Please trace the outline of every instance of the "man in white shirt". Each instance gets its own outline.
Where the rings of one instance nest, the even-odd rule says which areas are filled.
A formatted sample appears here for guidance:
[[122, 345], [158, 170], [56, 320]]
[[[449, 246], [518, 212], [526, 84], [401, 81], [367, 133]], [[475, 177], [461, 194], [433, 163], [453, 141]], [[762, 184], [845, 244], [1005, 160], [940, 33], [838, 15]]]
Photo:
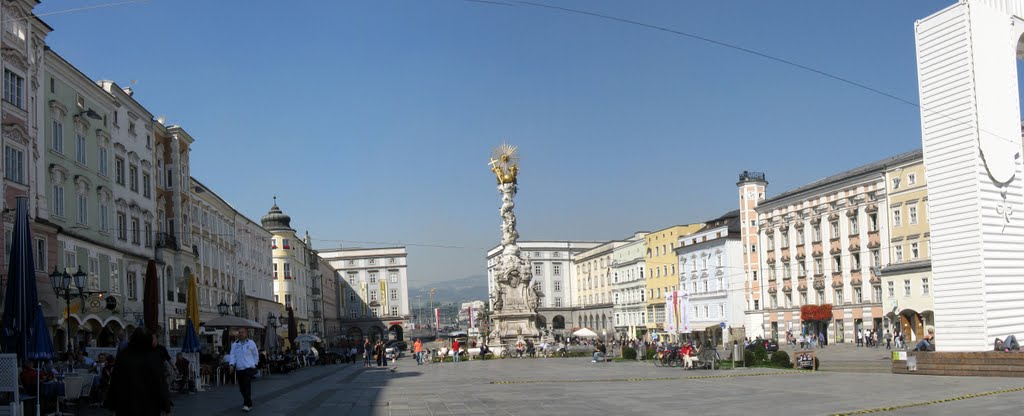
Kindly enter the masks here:
[[251, 384], [252, 378], [255, 374], [259, 358], [259, 354], [256, 344], [250, 339], [248, 339], [248, 331], [245, 327], [238, 330], [238, 339], [232, 344], [230, 353], [227, 358], [228, 362], [236, 373], [239, 386], [243, 399], [243, 405], [242, 410], [246, 412], [250, 411], [253, 404], [251, 398]]

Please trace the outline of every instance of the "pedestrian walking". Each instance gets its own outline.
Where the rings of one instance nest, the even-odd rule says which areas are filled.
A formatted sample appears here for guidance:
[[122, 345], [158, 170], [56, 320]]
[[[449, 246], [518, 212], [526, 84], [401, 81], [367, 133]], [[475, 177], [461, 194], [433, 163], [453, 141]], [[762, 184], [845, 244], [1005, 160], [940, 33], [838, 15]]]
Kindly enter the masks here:
[[861, 330], [857, 330], [856, 332], [855, 330], [856, 340], [856, 344], [854, 344], [858, 347], [862, 346], [863, 340], [863, 331]]
[[371, 359], [373, 356], [373, 349], [368, 339], [365, 339], [363, 345], [364, 363], [364, 367], [371, 367]]
[[248, 338], [248, 328], [238, 328], [238, 338], [232, 343], [230, 352], [227, 358], [232, 370], [236, 374], [240, 392], [243, 399], [242, 411], [249, 412], [253, 406], [251, 395], [251, 387], [252, 379], [256, 374], [256, 370], [259, 360], [259, 353], [255, 342]]
[[879, 344], [878, 340], [879, 336], [877, 331], [873, 330], [872, 331], [872, 345], [875, 349], [879, 349]]
[[458, 361], [459, 363], [460, 342], [457, 338], [452, 341], [453, 357], [453, 362], [457, 363]]
[[133, 333], [127, 344], [117, 356], [115, 366], [110, 377], [110, 385], [104, 406], [118, 415], [131, 415], [154, 416], [170, 412], [172, 406], [164, 373], [164, 367], [161, 359], [155, 350], [156, 338], [144, 328], [138, 328]]
[[422, 343], [420, 339], [416, 339], [413, 344], [414, 348], [414, 355], [417, 361], [417, 365], [423, 365], [422, 354]]
[[886, 342], [886, 349], [889, 350], [891, 349], [891, 343], [892, 337], [891, 332], [887, 330], [885, 333], [884, 337]]

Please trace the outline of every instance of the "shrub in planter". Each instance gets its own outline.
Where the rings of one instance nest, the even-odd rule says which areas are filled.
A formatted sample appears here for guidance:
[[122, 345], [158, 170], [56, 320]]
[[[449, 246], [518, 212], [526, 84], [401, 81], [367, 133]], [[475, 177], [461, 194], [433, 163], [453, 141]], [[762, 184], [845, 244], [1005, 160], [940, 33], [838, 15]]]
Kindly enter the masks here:
[[767, 351], [763, 345], [757, 345], [754, 351], [755, 364], [763, 364], [768, 363], [769, 359]]
[[789, 354], [784, 351], [777, 351], [772, 354], [771, 359], [771, 363], [779, 367], [786, 367], [784, 368], [792, 367], [792, 364], [790, 360]]
[[754, 365], [755, 361], [755, 355], [752, 351], [744, 349], [743, 356], [744, 365], [747, 367]]
[[624, 347], [622, 350], [622, 358], [628, 360], [636, 360], [637, 356], [637, 351], [634, 349], [630, 347]]
[[653, 360], [656, 354], [656, 350], [657, 349], [651, 348], [646, 351], [646, 360]]

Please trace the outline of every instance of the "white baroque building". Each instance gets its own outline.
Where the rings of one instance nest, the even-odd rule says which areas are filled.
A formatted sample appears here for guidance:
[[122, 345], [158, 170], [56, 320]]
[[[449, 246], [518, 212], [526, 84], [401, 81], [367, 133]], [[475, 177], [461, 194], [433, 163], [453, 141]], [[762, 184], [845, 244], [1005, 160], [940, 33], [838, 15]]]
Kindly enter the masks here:
[[638, 232], [636, 240], [615, 248], [612, 255], [612, 280], [611, 285], [613, 301], [614, 326], [617, 333], [624, 338], [633, 338], [637, 336], [637, 329], [645, 327], [646, 317], [646, 292], [645, 265], [646, 239], [642, 238], [647, 232]]
[[[544, 295], [538, 308], [564, 308], [576, 306], [573, 302], [580, 289], [575, 284], [576, 277], [573, 265], [573, 261], [578, 254], [603, 244], [603, 242], [565, 241], [519, 241], [518, 244], [522, 251], [524, 259], [530, 263], [534, 281], [540, 282]], [[494, 278], [494, 270], [502, 248], [500, 245], [489, 250], [486, 259], [487, 265], [488, 293], [493, 293], [495, 285]]]
[[[688, 296], [687, 312], [692, 336], [703, 341], [709, 340], [717, 344], [734, 340], [741, 340], [745, 337], [744, 324], [745, 300], [743, 288], [744, 281], [740, 215], [738, 209], [708, 221], [700, 231], [679, 238], [675, 251], [678, 258], [679, 286]], [[726, 340], [723, 336], [721, 323], [725, 324]]]
[[407, 260], [407, 252], [405, 247], [388, 247], [386, 248], [351, 248], [318, 250], [319, 256], [328, 262], [335, 271], [338, 278], [344, 281], [339, 287], [345, 290], [339, 295], [345, 306], [342, 312], [342, 331], [351, 339], [358, 339], [360, 335], [375, 339], [381, 339], [386, 331], [392, 333], [398, 339], [402, 339], [405, 328], [411, 320], [408, 291]]

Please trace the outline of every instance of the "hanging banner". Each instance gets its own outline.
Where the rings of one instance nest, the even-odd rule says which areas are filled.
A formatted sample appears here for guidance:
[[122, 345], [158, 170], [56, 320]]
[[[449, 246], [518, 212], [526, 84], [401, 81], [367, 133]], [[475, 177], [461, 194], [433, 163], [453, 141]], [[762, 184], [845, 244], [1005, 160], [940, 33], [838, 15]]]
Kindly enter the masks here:
[[439, 330], [440, 328], [440, 310], [439, 308], [435, 308], [435, 329]]
[[472, 305], [469, 305], [468, 308], [469, 324], [469, 328], [474, 328], [474, 321], [473, 310]]
[[671, 291], [666, 295], [665, 312], [666, 321], [665, 328], [668, 333], [676, 333], [678, 328], [678, 323], [676, 303], [676, 291]]
[[667, 294], [665, 306], [666, 321], [665, 328], [668, 333], [674, 333], [678, 334], [691, 332], [689, 314], [688, 294], [683, 291], [672, 291]]

